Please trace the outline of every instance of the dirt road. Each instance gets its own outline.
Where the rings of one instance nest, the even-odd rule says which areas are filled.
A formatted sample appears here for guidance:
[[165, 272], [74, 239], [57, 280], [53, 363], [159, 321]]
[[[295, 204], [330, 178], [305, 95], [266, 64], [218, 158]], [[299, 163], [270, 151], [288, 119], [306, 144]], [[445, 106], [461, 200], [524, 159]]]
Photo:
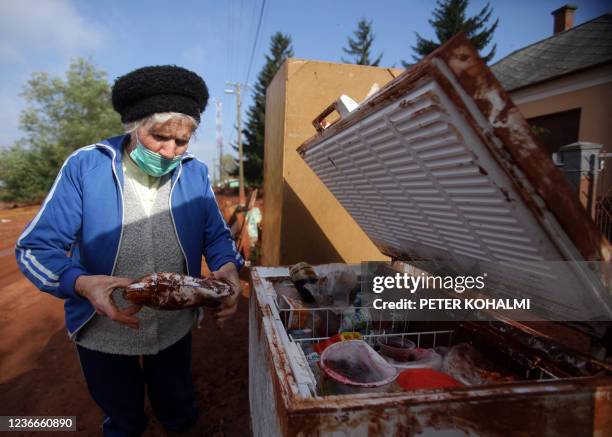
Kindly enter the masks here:
[[[64, 327], [62, 301], [37, 290], [19, 272], [14, 256], [13, 248], [19, 235], [29, 220], [36, 214], [38, 207], [28, 207], [0, 211], [0, 415], [14, 415], [77, 416], [77, 435], [88, 436], [101, 434], [102, 414], [89, 396], [81, 373], [73, 343], [68, 340]], [[237, 316], [221, 331], [216, 328], [208, 316], [202, 328], [194, 330], [193, 362], [194, 376], [200, 418], [197, 428], [197, 435], [216, 436], [247, 435], [250, 424], [248, 402], [248, 322], [247, 299], [242, 297]], [[145, 436], [161, 436], [166, 434], [147, 408], [151, 421]], [[248, 285], [244, 283], [245, 295], [248, 295]], [[35, 433], [23, 434], [31, 437]], [[46, 437], [50, 433], [39, 433]]]

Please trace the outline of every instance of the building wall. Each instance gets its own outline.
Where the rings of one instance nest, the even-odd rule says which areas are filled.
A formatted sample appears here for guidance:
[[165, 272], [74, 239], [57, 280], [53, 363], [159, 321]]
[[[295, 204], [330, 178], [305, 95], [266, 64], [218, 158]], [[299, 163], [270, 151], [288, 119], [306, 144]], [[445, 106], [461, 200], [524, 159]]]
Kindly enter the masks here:
[[510, 93], [514, 101], [527, 119], [535, 117], [579, 108], [581, 109], [579, 135], [579, 141], [597, 143], [602, 145], [605, 150], [612, 150], [612, 87], [612, 66], [604, 66], [584, 72], [549, 81], [543, 84], [532, 86]]
[[267, 209], [263, 220], [262, 265], [280, 265], [306, 261], [314, 264], [332, 262], [358, 263], [363, 260], [382, 260], [386, 259], [352, 218], [295, 151], [304, 141], [316, 133], [311, 121], [343, 93], [359, 102], [364, 99], [373, 84], [377, 83], [381, 86], [401, 73], [401, 69], [390, 69], [304, 60], [292, 58], [286, 61], [278, 72], [267, 90], [264, 177], [264, 201]]
[[[542, 84], [532, 86], [510, 93], [514, 101], [527, 119], [580, 108], [580, 115], [578, 135], [578, 141], [598, 144], [602, 146], [601, 152], [612, 152], [612, 65], [607, 65], [546, 82]], [[597, 175], [596, 179], [591, 178], [590, 173], [585, 173], [581, 179], [578, 192], [581, 203], [595, 215], [594, 203], [599, 196], [607, 195], [612, 188], [612, 158], [605, 158], [603, 168]]]
[[279, 70], [268, 88], [266, 96], [266, 112], [264, 158], [264, 198], [265, 212], [262, 219], [262, 257], [261, 261], [263, 265], [276, 265], [280, 264], [279, 254], [281, 219], [283, 191], [283, 147], [285, 131], [284, 129], [285, 97], [284, 93], [285, 79], [288, 75], [289, 65], [286, 61]]

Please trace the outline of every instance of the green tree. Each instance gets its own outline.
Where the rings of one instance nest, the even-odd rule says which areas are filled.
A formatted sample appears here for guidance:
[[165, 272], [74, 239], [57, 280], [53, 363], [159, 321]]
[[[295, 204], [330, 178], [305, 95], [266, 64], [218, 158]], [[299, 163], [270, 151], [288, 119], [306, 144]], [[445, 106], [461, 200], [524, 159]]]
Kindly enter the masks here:
[[270, 46], [270, 53], [265, 57], [266, 62], [259, 74], [253, 92], [253, 103], [247, 111], [247, 120], [243, 131], [245, 140], [243, 144], [244, 161], [243, 165], [245, 178], [250, 185], [261, 186], [263, 181], [264, 143], [266, 102], [265, 103], [266, 90], [278, 70], [286, 59], [294, 55], [291, 38], [288, 34], [277, 32], [271, 37]]
[[354, 38], [348, 36], [348, 48], [342, 48], [343, 51], [349, 55], [353, 56], [353, 60], [346, 60], [342, 57], [342, 61], [346, 63], [353, 63], [359, 65], [365, 65], [378, 66], [383, 56], [382, 52], [373, 62], [370, 58], [371, 54], [371, 49], [375, 36], [372, 29], [372, 21], [366, 21], [365, 18], [358, 21], [357, 28], [358, 29], [353, 32]]
[[21, 113], [20, 128], [25, 135], [11, 147], [0, 152], [0, 179], [4, 189], [3, 200], [23, 202], [32, 202], [41, 200], [50, 188], [63, 162], [70, 153], [79, 147], [93, 143], [107, 137], [121, 133], [121, 125], [119, 116], [112, 108], [110, 97], [111, 91], [106, 74], [84, 59], [76, 59], [71, 63], [65, 78], [51, 77], [45, 72], [34, 73], [21, 94], [25, 98], [28, 105]]
[[[464, 32], [481, 54], [483, 60], [487, 63], [495, 56], [496, 44], [492, 46], [491, 50], [485, 55], [483, 51], [491, 42], [494, 33], [499, 23], [499, 19], [495, 20], [491, 26], [486, 26], [491, 17], [493, 11], [488, 2], [479, 13], [472, 17], [466, 18], [466, 10], [469, 4], [469, 0], [438, 0], [436, 8], [433, 12], [433, 19], [428, 20], [435, 30], [437, 41], [427, 39], [416, 33], [417, 42], [416, 46], [412, 47], [416, 54], [413, 58], [418, 61], [435, 50], [459, 32]], [[409, 63], [401, 61], [404, 67], [409, 67]]]
[[237, 167], [236, 159], [233, 155], [229, 154], [224, 154], [221, 158], [221, 183], [227, 179], [237, 171]]

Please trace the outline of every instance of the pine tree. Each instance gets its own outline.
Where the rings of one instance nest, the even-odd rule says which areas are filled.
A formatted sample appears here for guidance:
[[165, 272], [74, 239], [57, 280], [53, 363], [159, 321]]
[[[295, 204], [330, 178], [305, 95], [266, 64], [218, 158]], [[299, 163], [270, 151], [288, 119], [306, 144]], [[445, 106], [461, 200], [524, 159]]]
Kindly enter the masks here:
[[353, 61], [342, 58], [342, 62], [349, 63], [353, 63], [359, 65], [365, 65], [378, 66], [383, 56], [382, 52], [374, 61], [370, 60], [370, 52], [375, 36], [372, 30], [372, 21], [366, 21], [365, 19], [361, 19], [357, 25], [357, 30], [353, 31], [354, 39], [352, 37], [348, 37], [348, 48], [341, 49], [346, 53], [354, 57]]
[[270, 48], [270, 54], [266, 56], [266, 62], [258, 77], [253, 94], [253, 103], [247, 111], [247, 121], [243, 131], [245, 139], [243, 144], [244, 162], [244, 173], [246, 181], [251, 185], [261, 186], [263, 181], [264, 146], [266, 89], [285, 60], [294, 55], [290, 35], [277, 32], [271, 37]]
[[[416, 46], [412, 47], [416, 54], [412, 56], [416, 62], [435, 50], [459, 32], [464, 32], [481, 54], [483, 60], [487, 63], [495, 56], [496, 44], [492, 46], [491, 50], [486, 55], [482, 54], [483, 49], [488, 46], [499, 23], [499, 18], [489, 27], [485, 27], [493, 12], [488, 2], [478, 14], [466, 19], [466, 10], [470, 0], [438, 0], [436, 8], [433, 12], [433, 19], [428, 20], [435, 30], [438, 41], [436, 42], [422, 37], [416, 32], [417, 41]], [[409, 67], [409, 63], [401, 61], [404, 67]]]
[[236, 160], [233, 155], [229, 154], [224, 154], [221, 158], [221, 172], [220, 181], [222, 182], [226, 180], [233, 174], [237, 172], [237, 165]]

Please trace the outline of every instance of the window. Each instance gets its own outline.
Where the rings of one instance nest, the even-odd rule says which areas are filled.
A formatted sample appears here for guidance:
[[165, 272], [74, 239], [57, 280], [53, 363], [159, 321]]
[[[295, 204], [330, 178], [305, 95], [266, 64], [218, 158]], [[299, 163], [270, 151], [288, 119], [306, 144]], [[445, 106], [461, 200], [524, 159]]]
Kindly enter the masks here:
[[559, 151], [559, 147], [579, 141], [578, 140], [581, 108], [531, 118], [527, 120], [532, 127], [532, 131], [539, 140], [549, 154]]

